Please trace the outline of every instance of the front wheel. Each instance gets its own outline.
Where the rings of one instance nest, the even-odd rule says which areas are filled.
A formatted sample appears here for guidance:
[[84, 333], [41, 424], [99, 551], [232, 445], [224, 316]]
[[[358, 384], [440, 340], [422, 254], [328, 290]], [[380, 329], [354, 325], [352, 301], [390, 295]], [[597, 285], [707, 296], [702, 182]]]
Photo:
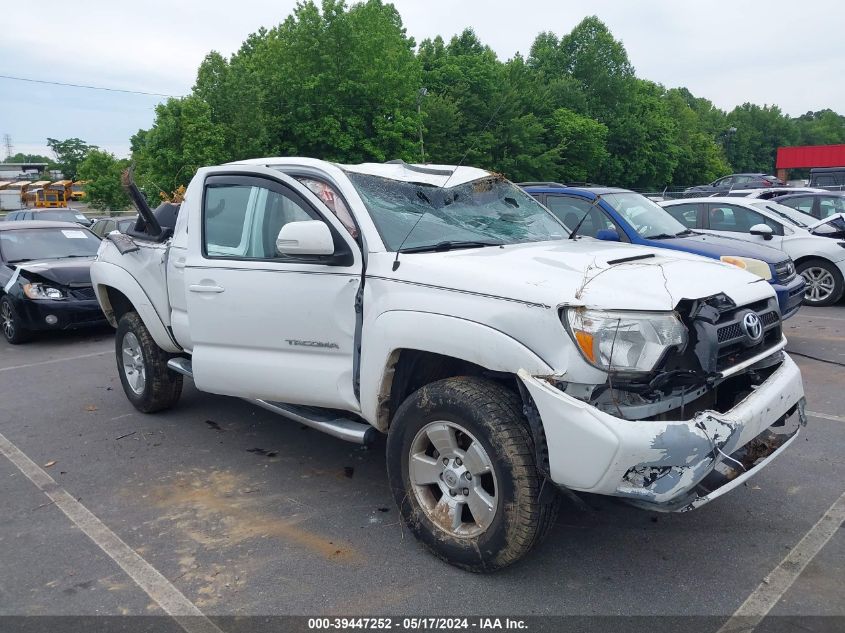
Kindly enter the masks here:
[[815, 306], [828, 306], [836, 303], [842, 296], [845, 289], [845, 282], [842, 274], [835, 265], [827, 261], [819, 259], [811, 259], [798, 265], [797, 270], [804, 278], [807, 284], [804, 300], [804, 305]]
[[183, 376], [166, 368], [170, 355], [159, 347], [136, 312], [128, 312], [121, 317], [118, 324], [115, 340], [115, 347], [118, 370], [125, 394], [135, 408], [144, 413], [151, 413], [172, 407], [178, 400], [182, 391]]
[[472, 377], [456, 377], [426, 385], [413, 394], [400, 406], [392, 423], [387, 442], [387, 460], [389, 481], [403, 520], [411, 532], [439, 557], [456, 566], [475, 572], [495, 571], [519, 560], [542, 538], [554, 521], [559, 499], [554, 493], [546, 504], [540, 501], [541, 478], [535, 465], [532, 439], [522, 412], [518, 396], [494, 381]]
[[5, 339], [11, 344], [20, 344], [28, 341], [31, 337], [30, 332], [23, 327], [11, 301], [6, 295], [0, 301], [0, 325]]

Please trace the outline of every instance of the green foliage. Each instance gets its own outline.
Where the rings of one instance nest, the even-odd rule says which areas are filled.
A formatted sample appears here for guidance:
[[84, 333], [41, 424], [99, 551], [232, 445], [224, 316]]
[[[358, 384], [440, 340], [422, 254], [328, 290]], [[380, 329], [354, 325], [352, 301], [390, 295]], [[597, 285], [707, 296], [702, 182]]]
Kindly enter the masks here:
[[745, 103], [728, 114], [727, 123], [730, 128], [735, 128], [736, 132], [724, 136], [725, 151], [729, 162], [737, 172], [771, 172], [774, 168], [776, 151], [779, 146], [787, 146], [795, 144], [798, 139], [797, 130], [789, 117], [783, 114], [777, 106], [761, 106]]
[[133, 136], [132, 144], [136, 149], [134, 157], [137, 162], [138, 184], [151, 200], [157, 199], [160, 191], [168, 192], [188, 183], [196, 170], [201, 167], [226, 161], [230, 156], [225, 148], [225, 131], [223, 125], [213, 123], [211, 106], [200, 97], [192, 95], [182, 99], [171, 98], [156, 107], [156, 118], [154, 126], [150, 130]]
[[8, 157], [1, 162], [6, 163], [48, 163], [48, 169], [55, 164], [54, 160], [45, 156], [34, 154], [27, 154], [20, 152]]
[[66, 179], [76, 180], [78, 168], [80, 164], [84, 159], [89, 151], [96, 149], [96, 146], [89, 145], [84, 141], [78, 138], [72, 138], [61, 141], [53, 138], [47, 138], [47, 144], [53, 152], [56, 158], [55, 163]]
[[515, 180], [589, 181], [649, 189], [707, 183], [733, 170], [773, 171], [776, 147], [790, 143], [845, 143], [845, 118], [829, 109], [790, 119], [776, 107], [745, 104], [728, 114], [684, 88], [670, 89], [637, 77], [624, 47], [596, 16], [587, 17], [568, 34], [539, 33], [528, 56], [503, 61], [468, 28], [448, 41], [439, 36], [414, 45], [393, 5], [371, 0], [349, 6], [342, 0], [303, 0], [281, 24], [252, 33], [229, 59], [212, 50], [200, 65], [191, 96], [159, 104], [153, 128], [139, 131], [130, 141], [139, 184], [152, 200], [187, 183], [199, 166], [260, 156], [299, 155], [350, 163], [395, 159], [421, 161], [419, 134], [423, 132], [426, 162], [449, 164], [461, 162], [498, 171]]
[[79, 179], [87, 181], [85, 186], [86, 200], [93, 208], [114, 212], [125, 210], [130, 204], [129, 199], [121, 185], [121, 173], [128, 167], [129, 161], [125, 159], [116, 159], [113, 154], [97, 149], [93, 149], [88, 152], [86, 158], [79, 164], [78, 175]]

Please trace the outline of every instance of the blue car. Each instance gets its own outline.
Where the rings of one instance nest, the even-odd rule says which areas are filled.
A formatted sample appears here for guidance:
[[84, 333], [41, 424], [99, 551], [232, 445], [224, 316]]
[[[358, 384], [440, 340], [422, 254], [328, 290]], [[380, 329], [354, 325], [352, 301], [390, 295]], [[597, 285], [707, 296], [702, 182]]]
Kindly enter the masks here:
[[776, 292], [783, 319], [793, 316], [802, 304], [805, 283], [802, 277], [796, 274], [794, 263], [785, 253], [774, 248], [752, 244], [741, 240], [697, 233], [688, 229], [662, 208], [641, 194], [625, 189], [591, 186], [568, 186], [556, 183], [522, 183], [524, 190], [547, 207], [570, 229], [581, 235], [609, 241], [616, 241], [681, 251], [733, 263], [768, 280]]

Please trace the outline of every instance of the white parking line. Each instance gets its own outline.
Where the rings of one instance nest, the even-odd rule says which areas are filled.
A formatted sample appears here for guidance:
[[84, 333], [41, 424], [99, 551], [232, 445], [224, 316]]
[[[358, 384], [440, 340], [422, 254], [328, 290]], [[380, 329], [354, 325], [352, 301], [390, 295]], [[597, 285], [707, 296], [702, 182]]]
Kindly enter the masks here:
[[2, 368], [0, 368], [0, 372], [3, 372], [17, 370], [49, 364], [95, 357], [113, 353], [112, 349], [106, 351], [98, 352], [70, 357], [47, 360], [26, 364]]
[[839, 416], [818, 412], [810, 411], [806, 411], [806, 414], [811, 417], [823, 419], [845, 423], [845, 417]]
[[789, 589], [808, 564], [840, 528], [845, 520], [845, 493], [843, 493], [822, 516], [818, 521], [780, 563], [763, 581], [719, 630], [718, 633], [749, 633], [753, 631]]
[[223, 633], [220, 629], [212, 622], [166, 578], [131, 548], [92, 513], [58, 484], [50, 476], [4, 436], [0, 433], [0, 452], [7, 458], [107, 555], [122, 568], [135, 583], [188, 633]]

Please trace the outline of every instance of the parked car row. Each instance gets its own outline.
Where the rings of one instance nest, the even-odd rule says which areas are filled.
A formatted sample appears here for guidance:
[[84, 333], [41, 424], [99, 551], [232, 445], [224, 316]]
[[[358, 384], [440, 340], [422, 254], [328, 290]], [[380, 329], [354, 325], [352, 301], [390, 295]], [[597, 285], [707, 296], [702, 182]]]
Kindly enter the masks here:
[[805, 290], [804, 280], [796, 274], [795, 266], [789, 256], [780, 250], [763, 245], [753, 245], [734, 239], [701, 234], [690, 229], [698, 228], [679, 221], [655, 203], [640, 194], [625, 189], [596, 187], [568, 187], [554, 183], [525, 185], [525, 190], [545, 205], [573, 232], [607, 241], [618, 241], [691, 253], [733, 264], [748, 270], [769, 282], [776, 291], [781, 313], [784, 319], [794, 315], [801, 305]]
[[753, 198], [707, 197], [662, 202], [661, 204], [672, 216], [689, 229], [729, 237], [758, 245], [770, 245], [789, 255], [795, 263], [796, 268], [808, 284], [804, 300], [807, 305], [824, 306], [838, 302], [845, 290], [845, 221], [840, 213], [820, 220], [772, 200], [762, 200]]

